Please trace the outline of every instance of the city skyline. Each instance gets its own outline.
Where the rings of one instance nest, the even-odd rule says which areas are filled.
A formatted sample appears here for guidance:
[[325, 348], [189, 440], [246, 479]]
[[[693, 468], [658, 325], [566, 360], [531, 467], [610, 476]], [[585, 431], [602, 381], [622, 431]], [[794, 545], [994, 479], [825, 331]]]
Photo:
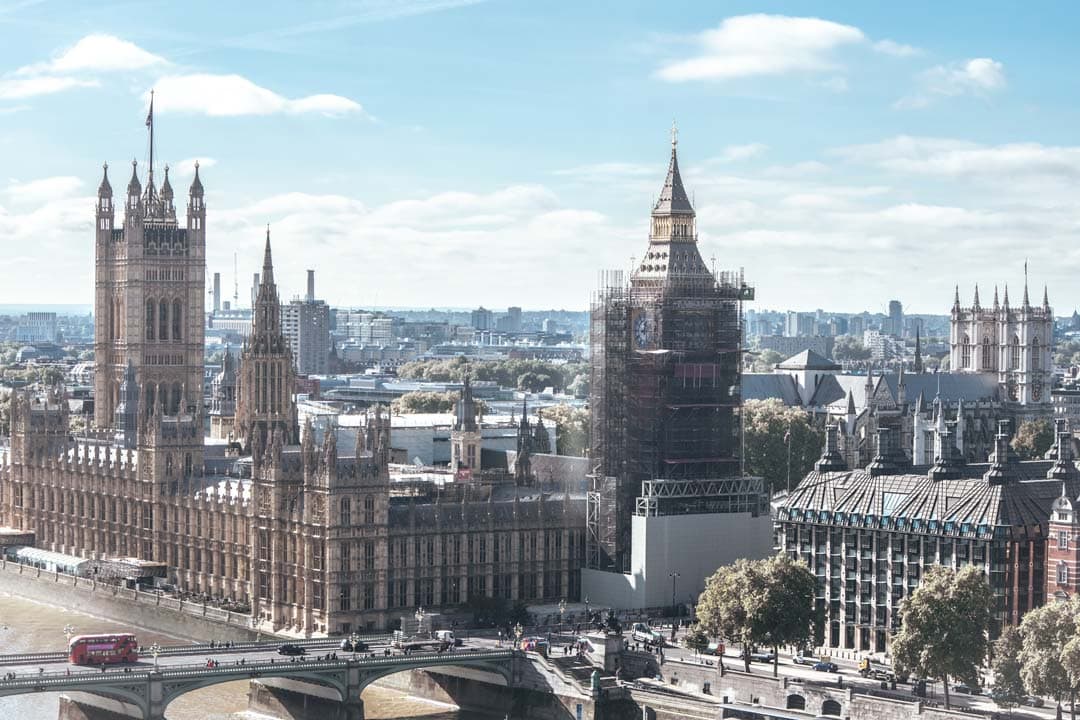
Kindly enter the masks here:
[[[186, 187], [194, 160], [200, 159], [213, 218], [208, 229], [208, 274], [220, 272], [229, 298], [235, 251], [242, 299], [258, 266], [263, 226], [273, 225], [283, 299], [302, 294], [305, 267], [319, 273], [319, 295], [337, 306], [586, 308], [600, 267], [627, 267], [647, 236], [647, 210], [662, 181], [672, 115], [678, 120], [685, 180], [699, 213], [702, 256], [724, 268], [744, 267], [763, 307], [844, 307], [901, 297], [909, 314], [947, 312], [956, 281], [967, 296], [976, 282], [1021, 285], [1026, 257], [1034, 289], [1049, 283], [1052, 305], [1065, 314], [1080, 301], [1067, 281], [1079, 258], [1065, 246], [1078, 217], [1068, 192], [1080, 169], [1080, 147], [1070, 146], [1070, 109], [1056, 92], [1074, 54], [1065, 32], [1072, 9], [1056, 9], [1060, 20], [1008, 15], [1012, 39], [1000, 32], [1005, 11], [993, 5], [976, 20], [967, 7], [934, 8], [934, 23], [921, 22], [931, 5], [896, 11], [847, 6], [770, 4], [762, 15], [743, 2], [717, 9], [686, 2], [665, 13], [642, 2], [613, 17], [595, 6], [543, 13], [520, 2], [421, 1], [330, 3], [301, 18], [293, 7], [272, 7], [257, 19], [239, 10], [194, 6], [181, 12], [158, 7], [152, 17], [70, 5], [62, 27], [34, 2], [0, 6], [0, 23], [12, 41], [0, 54], [0, 129], [8, 170], [0, 189], [0, 232], [9, 246], [8, 301], [80, 303], [91, 297], [92, 195], [107, 159], [114, 185], [126, 183], [133, 154], [146, 181], [146, 139], [141, 133], [150, 88], [157, 88], [157, 179], [168, 161], [177, 187]], [[39, 282], [46, 264], [53, 282]]]

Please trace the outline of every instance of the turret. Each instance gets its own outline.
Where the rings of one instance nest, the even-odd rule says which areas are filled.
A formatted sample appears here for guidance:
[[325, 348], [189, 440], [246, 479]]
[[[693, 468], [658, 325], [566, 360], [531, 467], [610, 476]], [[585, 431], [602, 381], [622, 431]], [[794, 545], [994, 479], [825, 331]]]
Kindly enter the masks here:
[[127, 208], [129, 212], [135, 212], [139, 207], [142, 189], [137, 172], [137, 161], [132, 159], [132, 175], [127, 188]]
[[974, 291], [973, 308], [976, 311], [981, 309], [978, 286], [976, 283]]
[[165, 214], [171, 216], [174, 211], [174, 193], [169, 178], [169, 165], [164, 165], [164, 178], [160, 193], [160, 197], [162, 204], [162, 208]]
[[198, 161], [194, 163], [195, 173], [194, 178], [189, 189], [189, 198], [187, 215], [188, 219], [188, 230], [203, 230], [205, 225], [205, 216], [204, 189], [200, 178]]
[[1073, 460], [1072, 435], [1069, 431], [1067, 421], [1059, 417], [1055, 422], [1055, 444], [1051, 452], [1054, 460], [1054, 464], [1047, 473], [1047, 478], [1062, 480], [1072, 477], [1077, 473]]

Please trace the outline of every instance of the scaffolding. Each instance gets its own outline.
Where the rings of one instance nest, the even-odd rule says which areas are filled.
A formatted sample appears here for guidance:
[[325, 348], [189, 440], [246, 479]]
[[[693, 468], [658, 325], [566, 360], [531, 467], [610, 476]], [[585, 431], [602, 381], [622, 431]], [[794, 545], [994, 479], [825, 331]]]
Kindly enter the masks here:
[[[662, 276], [651, 272], [658, 266], [642, 263], [627, 283], [622, 272], [604, 272], [591, 305], [590, 333], [591, 417], [593, 470], [587, 510], [588, 566], [623, 572], [630, 570], [631, 520], [645, 494], [646, 483], [665, 477], [670, 481], [699, 481], [740, 476], [740, 431], [742, 327], [742, 303], [755, 297], [742, 272], [710, 273], [694, 246], [679, 255], [680, 269], [670, 271], [665, 263]], [[698, 503], [697, 507], [729, 508], [745, 506], [743, 500], [716, 498]]]

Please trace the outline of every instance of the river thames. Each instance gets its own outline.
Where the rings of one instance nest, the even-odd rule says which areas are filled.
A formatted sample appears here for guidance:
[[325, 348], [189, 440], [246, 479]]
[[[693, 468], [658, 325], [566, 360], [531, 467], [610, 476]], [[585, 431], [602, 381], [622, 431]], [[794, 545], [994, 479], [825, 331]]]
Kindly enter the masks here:
[[[65, 649], [66, 639], [63, 630], [69, 624], [80, 634], [126, 630], [135, 632], [141, 645], [147, 646], [155, 642], [162, 644], [186, 644], [184, 639], [120, 625], [106, 620], [68, 611], [60, 607], [36, 603], [0, 593], [0, 654], [58, 651]], [[227, 683], [193, 692], [180, 697], [169, 706], [166, 712], [168, 720], [253, 720], [267, 716], [246, 712], [248, 682]], [[406, 696], [398, 692], [378, 687], [369, 687], [362, 695], [367, 720], [383, 719], [418, 720], [466, 720], [465, 715], [445, 705]], [[57, 717], [59, 694], [49, 693], [0, 698], [0, 716], [24, 718], [28, 720], [52, 720]], [[480, 716], [470, 712], [467, 720], [494, 720], [495, 716]]]

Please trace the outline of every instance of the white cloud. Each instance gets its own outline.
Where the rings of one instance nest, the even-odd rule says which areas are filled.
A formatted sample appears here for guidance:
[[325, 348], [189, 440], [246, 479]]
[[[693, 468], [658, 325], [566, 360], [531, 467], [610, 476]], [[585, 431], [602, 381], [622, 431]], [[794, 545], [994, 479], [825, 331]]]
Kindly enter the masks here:
[[719, 157], [714, 160], [721, 162], [733, 162], [752, 158], [760, 155], [764, 153], [768, 150], [768, 145], [761, 143], [747, 143], [749, 144], [732, 145], [725, 147]]
[[858, 28], [817, 18], [755, 14], [726, 18], [717, 29], [704, 32], [699, 36], [700, 54], [695, 57], [670, 63], [662, 67], [657, 74], [662, 79], [675, 82], [706, 79], [727, 79], [798, 72], [816, 72], [834, 69], [837, 65], [830, 54], [841, 46], [865, 42], [865, 35]]
[[1080, 146], [1048, 146], [1037, 143], [1013, 143], [990, 146], [954, 139], [904, 136], [898, 136], [880, 142], [839, 148], [833, 153], [857, 162], [872, 164], [892, 171], [948, 177], [978, 178], [997, 183], [1013, 183], [1019, 178], [1041, 177], [1056, 181], [1080, 179]]
[[155, 109], [164, 112], [171, 111], [197, 113], [220, 117], [225, 116], [316, 113], [331, 116], [364, 113], [360, 104], [346, 97], [328, 94], [321, 94], [291, 99], [259, 85], [239, 75], [189, 74], [162, 77], [155, 85]]
[[93, 80], [83, 80], [67, 77], [45, 77], [9, 78], [0, 78], [0, 100], [22, 99], [36, 96], [54, 94], [76, 87], [93, 87], [99, 84]]
[[170, 170], [175, 176], [183, 178], [194, 176], [194, 165], [198, 161], [201, 172], [217, 164], [217, 159], [210, 157], [202, 157], [200, 158], [186, 158], [170, 165]]
[[127, 71], [139, 70], [159, 65], [167, 64], [165, 59], [147, 51], [133, 43], [111, 35], [99, 34], [91, 34], [80, 39], [76, 44], [60, 53], [51, 61], [25, 66], [15, 71], [19, 75], [59, 75], [77, 73]]
[[13, 203], [22, 204], [40, 204], [71, 196], [82, 187], [83, 181], [77, 177], [69, 176], [57, 176], [24, 182], [12, 181], [3, 191], [4, 195], [10, 198]]
[[840, 93], [846, 92], [849, 88], [849, 86], [846, 78], [842, 76], [835, 76], [825, 80], [820, 83], [822, 87], [833, 92]]
[[884, 39], [874, 43], [873, 48], [878, 52], [898, 57], [910, 57], [922, 54], [922, 50], [916, 47], [894, 41], [890, 39]]
[[934, 97], [954, 97], [966, 95], [984, 96], [1004, 88], [1007, 83], [1003, 64], [990, 58], [975, 58], [948, 65], [938, 65], [920, 74], [917, 79], [918, 91], [897, 101], [893, 106], [902, 109], [916, 109], [928, 106]]

